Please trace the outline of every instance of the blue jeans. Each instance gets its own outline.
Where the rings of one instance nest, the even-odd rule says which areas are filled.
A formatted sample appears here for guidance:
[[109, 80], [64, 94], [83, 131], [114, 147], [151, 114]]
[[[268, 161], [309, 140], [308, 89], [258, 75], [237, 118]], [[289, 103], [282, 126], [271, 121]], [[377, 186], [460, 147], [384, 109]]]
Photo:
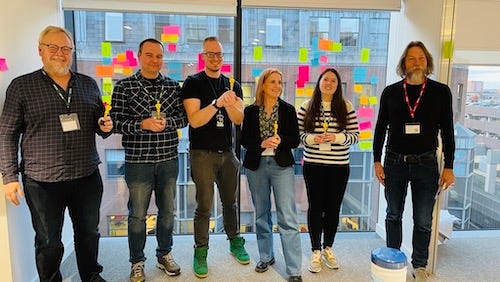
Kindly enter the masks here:
[[436, 158], [430, 161], [412, 163], [408, 163], [391, 153], [387, 153], [385, 159], [384, 165], [385, 179], [385, 197], [387, 201], [386, 230], [387, 242], [387, 246], [393, 248], [400, 249], [402, 241], [402, 216], [404, 208], [408, 185], [408, 183], [411, 183], [414, 228], [413, 226], [412, 245], [413, 249], [412, 256], [412, 265], [415, 267], [425, 267], [429, 256], [428, 249], [430, 240], [432, 225], [432, 214], [435, 201], [435, 196], [437, 192], [439, 175]]
[[190, 162], [192, 179], [196, 186], [196, 197], [197, 205], [194, 215], [194, 238], [196, 247], [208, 246], [209, 242], [209, 223], [211, 212], [213, 206], [214, 186], [214, 181], [217, 185], [222, 205], [224, 228], [229, 240], [239, 236], [237, 194], [239, 166], [239, 162], [232, 151], [219, 152], [208, 150], [200, 150], [194, 149], [190, 151]]
[[102, 272], [103, 268], [97, 261], [98, 255], [98, 246], [100, 235], [98, 231], [99, 213], [103, 190], [102, 180], [98, 169], [89, 176], [73, 180], [49, 183], [50, 182], [40, 182], [23, 175], [24, 192], [31, 215], [32, 224], [35, 232], [35, 255], [38, 274], [41, 281], [62, 281], [60, 266], [64, 250], [61, 238], [65, 209], [68, 208], [70, 217], [72, 221], [74, 234], [74, 243], [78, 269], [82, 281], [89, 281], [94, 275]]
[[153, 190], [155, 195], [155, 202], [158, 209], [156, 224], [156, 235], [157, 243], [156, 256], [161, 257], [167, 254], [171, 251], [173, 243], [172, 236], [174, 223], [175, 209], [174, 201], [176, 194], [176, 182], [178, 174], [178, 159], [176, 158], [171, 160], [154, 164], [141, 164], [125, 163], [125, 178], [129, 191], [129, 195], [128, 208], [129, 212], [128, 221], [128, 239], [130, 256], [129, 261], [135, 263], [146, 260], [144, 253], [144, 249], [146, 241], [146, 216]]
[[247, 178], [255, 210], [256, 217], [255, 221], [257, 238], [260, 260], [264, 262], [270, 261], [274, 256], [271, 205], [271, 190], [273, 190], [276, 209], [278, 228], [281, 240], [286, 269], [286, 273], [291, 276], [301, 275], [302, 254], [301, 247], [300, 234], [298, 230], [298, 225], [296, 207], [294, 170], [292, 166], [282, 167], [277, 164], [273, 156], [262, 156], [258, 169], [254, 171], [247, 169]]

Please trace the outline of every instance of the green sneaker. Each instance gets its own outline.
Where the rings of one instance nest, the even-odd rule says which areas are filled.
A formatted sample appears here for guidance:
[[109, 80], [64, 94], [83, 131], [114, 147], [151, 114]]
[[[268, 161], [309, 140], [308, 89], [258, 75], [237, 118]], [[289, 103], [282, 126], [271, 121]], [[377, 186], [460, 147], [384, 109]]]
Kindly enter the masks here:
[[244, 265], [249, 264], [250, 260], [249, 256], [247, 252], [244, 247], [245, 241], [246, 240], [242, 237], [237, 237], [230, 240], [230, 251], [231, 253], [239, 263]]
[[200, 278], [204, 278], [208, 276], [208, 272], [207, 257], [208, 248], [207, 246], [203, 246], [201, 247], [195, 247], [194, 251], [193, 266], [193, 270], [196, 277]]

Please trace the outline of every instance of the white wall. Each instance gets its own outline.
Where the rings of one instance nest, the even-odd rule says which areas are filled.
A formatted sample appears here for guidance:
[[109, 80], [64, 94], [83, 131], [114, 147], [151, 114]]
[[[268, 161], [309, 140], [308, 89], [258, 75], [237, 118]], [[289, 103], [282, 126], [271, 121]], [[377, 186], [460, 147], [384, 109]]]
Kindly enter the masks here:
[[[12, 79], [41, 67], [41, 61], [37, 52], [37, 44], [39, 32], [47, 25], [63, 25], [58, 0], [24, 0], [22, 1], [3, 1], [0, 11], [0, 57], [5, 57], [9, 68], [8, 72], [0, 72], [0, 109], [3, 108], [6, 88]], [[4, 194], [0, 192], [0, 270], [2, 281], [36, 281], [37, 277], [34, 255], [34, 235], [27, 205], [23, 198], [20, 206], [16, 207], [5, 200]], [[72, 235], [66, 229], [64, 241], [70, 247], [69, 252], [71, 252]], [[3, 190], [0, 183], [0, 189]]]
[[[407, 45], [411, 41], [422, 41], [433, 56], [435, 64], [435, 68], [439, 67], [439, 59], [441, 55], [441, 26], [443, 6], [443, 0], [407, 0], [403, 2], [402, 11], [392, 13], [389, 40], [387, 84], [391, 84], [402, 79], [396, 73], [396, 67], [399, 61], [401, 55]], [[403, 217], [403, 241], [401, 250], [405, 252], [409, 259], [412, 249], [412, 233], [413, 227], [411, 197], [409, 192], [405, 202], [405, 211]], [[385, 229], [386, 203], [383, 188], [382, 186], [379, 193], [379, 201], [378, 220], [376, 230], [377, 234], [385, 239]], [[437, 68], [433, 73], [438, 73]]]

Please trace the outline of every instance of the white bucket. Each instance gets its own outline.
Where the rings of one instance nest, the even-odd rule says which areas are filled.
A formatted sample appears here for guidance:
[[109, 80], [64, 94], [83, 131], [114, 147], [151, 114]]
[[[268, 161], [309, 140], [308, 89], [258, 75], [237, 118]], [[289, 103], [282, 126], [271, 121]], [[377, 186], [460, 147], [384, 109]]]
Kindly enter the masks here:
[[373, 250], [371, 256], [371, 282], [405, 282], [407, 274], [407, 262], [406, 255], [402, 252], [396, 249], [390, 248], [378, 248]]

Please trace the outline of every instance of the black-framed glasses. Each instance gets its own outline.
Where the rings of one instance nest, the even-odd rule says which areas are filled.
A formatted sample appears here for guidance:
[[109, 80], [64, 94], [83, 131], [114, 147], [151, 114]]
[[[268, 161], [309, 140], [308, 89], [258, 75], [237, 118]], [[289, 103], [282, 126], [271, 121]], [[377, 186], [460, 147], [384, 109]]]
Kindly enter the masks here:
[[224, 57], [224, 54], [221, 52], [204, 52], [203, 54], [207, 56], [209, 58], [215, 58], [215, 57], [219, 58], [219, 59]]
[[50, 44], [40, 43], [40, 45], [46, 46], [51, 53], [56, 53], [60, 50], [65, 55], [70, 55], [73, 49], [72, 47], [64, 46], [59, 46], [54, 44]]

